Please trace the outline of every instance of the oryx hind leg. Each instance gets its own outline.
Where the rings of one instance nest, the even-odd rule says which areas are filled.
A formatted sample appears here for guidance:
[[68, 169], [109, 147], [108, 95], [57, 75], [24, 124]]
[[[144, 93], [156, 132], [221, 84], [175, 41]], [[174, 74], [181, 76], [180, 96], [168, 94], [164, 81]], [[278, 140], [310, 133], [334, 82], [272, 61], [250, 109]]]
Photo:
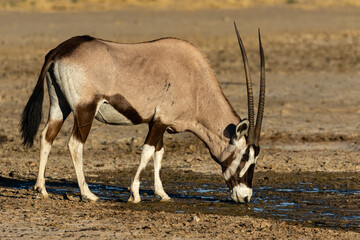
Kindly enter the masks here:
[[[149, 161], [153, 156], [160, 139], [162, 140], [163, 135], [167, 127], [160, 122], [154, 122], [149, 124], [149, 131], [147, 137], [143, 146], [140, 163], [130, 188], [131, 194], [131, 195], [128, 201], [130, 202], [137, 203], [141, 201], [140, 195], [139, 193], [140, 181], [140, 177], [142, 172], [145, 168]], [[157, 159], [159, 159], [160, 155], [157, 155]], [[162, 159], [162, 154], [161, 157]], [[158, 160], [157, 163], [159, 162]]]
[[40, 151], [40, 156], [39, 169], [36, 183], [34, 189], [39, 193], [41, 197], [46, 198], [48, 195], [45, 185], [45, 171], [48, 158], [53, 142], [60, 130], [64, 122], [71, 111], [70, 107], [65, 100], [62, 94], [55, 83], [54, 85], [48, 75], [47, 79], [48, 83], [48, 88], [50, 103], [49, 115], [48, 120], [41, 134]]
[[73, 129], [68, 145], [69, 149], [72, 159], [78, 183], [82, 200], [88, 200], [95, 201], [99, 198], [91, 192], [85, 180], [84, 174], [83, 163], [83, 147], [86, 140], [89, 134], [97, 108], [97, 103], [89, 103], [76, 108], [74, 112], [74, 125]]

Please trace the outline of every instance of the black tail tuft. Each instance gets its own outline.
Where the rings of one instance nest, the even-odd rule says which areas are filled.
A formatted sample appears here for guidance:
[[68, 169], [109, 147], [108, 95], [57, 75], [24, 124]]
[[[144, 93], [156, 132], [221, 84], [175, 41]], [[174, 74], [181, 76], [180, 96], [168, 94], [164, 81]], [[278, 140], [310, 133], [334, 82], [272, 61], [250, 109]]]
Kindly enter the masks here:
[[53, 58], [56, 53], [56, 49], [52, 50], [46, 55], [44, 64], [43, 65], [36, 85], [31, 96], [30, 97], [23, 111], [20, 122], [20, 131], [23, 141], [22, 145], [26, 147], [32, 147], [35, 137], [42, 119], [42, 106], [44, 95], [44, 81], [46, 73], [48, 70]]
[[42, 119], [42, 104], [44, 96], [44, 92], [43, 85], [44, 81], [40, 80], [36, 85], [33, 92], [26, 105], [22, 114], [20, 124], [21, 128], [20, 130], [23, 141], [23, 146], [28, 147], [32, 147], [35, 137]]

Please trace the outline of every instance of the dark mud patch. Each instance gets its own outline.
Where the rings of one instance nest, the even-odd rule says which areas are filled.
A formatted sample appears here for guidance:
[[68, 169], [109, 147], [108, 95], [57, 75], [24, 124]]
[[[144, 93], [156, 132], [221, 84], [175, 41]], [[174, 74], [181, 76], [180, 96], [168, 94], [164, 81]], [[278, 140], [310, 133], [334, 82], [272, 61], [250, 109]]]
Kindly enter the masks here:
[[0, 133], [0, 145], [1, 145], [6, 142], [8, 141], [8, 139], [6, 135], [1, 135]]
[[[139, 204], [126, 203], [130, 193], [128, 189], [130, 176], [121, 172], [97, 172], [98, 177], [89, 178], [89, 185], [91, 190], [100, 197], [101, 201], [110, 203], [117, 202], [117, 204], [111, 205], [114, 210], [121, 210], [128, 209], [142, 211], [200, 214], [210, 214], [240, 216], [245, 215], [263, 218], [269, 218], [283, 220], [295, 225], [300, 225], [341, 229], [360, 231], [360, 176], [356, 173], [325, 173], [321, 172], [309, 173], [258, 173], [254, 181], [254, 193], [251, 202], [247, 204], [236, 204], [230, 200], [229, 191], [221, 176], [199, 174], [192, 172], [175, 172], [164, 168], [163, 173], [164, 188], [173, 201], [168, 202], [161, 202], [153, 193], [153, 185], [151, 171], [144, 174], [140, 192], [143, 201]], [[47, 180], [47, 188], [49, 193], [59, 196], [63, 195], [64, 199], [79, 201], [79, 194], [77, 184], [73, 182]], [[31, 189], [35, 181], [23, 180], [17, 180], [9, 178], [0, 178], [1, 185], [7, 187], [18, 189]]]

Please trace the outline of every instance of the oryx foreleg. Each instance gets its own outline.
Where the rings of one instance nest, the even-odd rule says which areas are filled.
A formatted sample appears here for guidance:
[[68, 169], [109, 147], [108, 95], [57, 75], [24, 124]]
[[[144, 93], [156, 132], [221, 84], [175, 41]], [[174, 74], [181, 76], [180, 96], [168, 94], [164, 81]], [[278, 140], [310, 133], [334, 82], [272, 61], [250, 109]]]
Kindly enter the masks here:
[[155, 147], [147, 144], [144, 144], [143, 146], [140, 163], [130, 188], [131, 194], [131, 195], [128, 201], [130, 202], [137, 203], [141, 201], [140, 194], [139, 195], [140, 179], [141, 173], [145, 168], [155, 151]]
[[[162, 138], [164, 133], [167, 127], [159, 122], [149, 123], [149, 132], [143, 146], [140, 163], [132, 183], [130, 189], [131, 195], [128, 201], [130, 202], [137, 203], [141, 201], [140, 194], [139, 195], [140, 179], [141, 173], [145, 168], [151, 158], [154, 156], [154, 161], [157, 162], [153, 164], [157, 166], [158, 171], [154, 171], [156, 175], [159, 176], [160, 166], [159, 164], [161, 161], [163, 153], [156, 152], [156, 147], [160, 140], [162, 143]], [[161, 187], [159, 191], [161, 193], [162, 185], [160, 180]], [[156, 186], [160, 186], [157, 183]]]
[[154, 154], [154, 183], [155, 195], [156, 195], [161, 197], [161, 201], [166, 201], [170, 200], [170, 198], [166, 193], [163, 188], [162, 182], [160, 177], [161, 163], [164, 154], [163, 141], [163, 137], [161, 137], [161, 139], [158, 144], [156, 148], [156, 150]]

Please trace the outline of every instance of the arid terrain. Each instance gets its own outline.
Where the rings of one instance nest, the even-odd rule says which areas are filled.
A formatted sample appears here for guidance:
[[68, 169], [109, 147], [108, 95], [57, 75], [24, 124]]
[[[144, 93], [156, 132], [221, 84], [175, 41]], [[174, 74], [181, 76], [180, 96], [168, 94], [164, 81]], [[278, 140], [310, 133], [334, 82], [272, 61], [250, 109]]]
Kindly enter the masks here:
[[[277, 6], [258, 6], [239, 9], [153, 10], [135, 8], [112, 11], [88, 12], [83, 11], [69, 12], [0, 11], [0, 239], [159, 239], [163, 238], [178, 239], [218, 238], [227, 239], [360, 239], [360, 39], [360, 8], [348, 7], [304, 9], [281, 5]], [[219, 166], [211, 158], [204, 144], [189, 132], [173, 135], [166, 134], [162, 176], [165, 189], [173, 200], [169, 202], [160, 202], [153, 194], [153, 165], [151, 161], [142, 177], [141, 194], [144, 201], [138, 204], [127, 203], [130, 183], [140, 159], [141, 147], [147, 132], [147, 125], [127, 127], [109, 126], [95, 122], [85, 147], [84, 156], [86, 177], [91, 189], [102, 199], [98, 203], [80, 201], [73, 167], [67, 145], [74, 120], [69, 116], [54, 143], [47, 166], [46, 179], [50, 197], [45, 200], [38, 198], [33, 189], [37, 174], [40, 142], [38, 136], [33, 148], [27, 150], [21, 146], [18, 123], [23, 109], [35, 85], [46, 53], [71, 36], [85, 34], [121, 42], [135, 42], [170, 36], [186, 39], [199, 48], [209, 60], [228, 99], [242, 118], [247, 117], [245, 81], [241, 57], [233, 27], [235, 19], [247, 49], [254, 83], [254, 89], [258, 90], [259, 55], [256, 28], [261, 28], [266, 60], [266, 104], [261, 143], [262, 157], [256, 165], [252, 203], [236, 204], [232, 202]], [[47, 95], [44, 102], [42, 129], [47, 118], [48, 100]]]

